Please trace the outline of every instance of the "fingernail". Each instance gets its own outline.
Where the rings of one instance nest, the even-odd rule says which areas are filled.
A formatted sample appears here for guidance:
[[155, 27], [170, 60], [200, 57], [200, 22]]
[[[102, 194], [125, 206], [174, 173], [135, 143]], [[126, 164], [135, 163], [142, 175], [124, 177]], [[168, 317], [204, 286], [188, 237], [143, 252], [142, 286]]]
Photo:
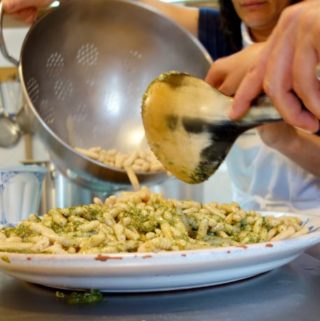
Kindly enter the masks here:
[[314, 134], [320, 136], [320, 130], [318, 125], [317, 127], [315, 127], [311, 129], [312, 128], [308, 128], [294, 127], [297, 129], [305, 133], [310, 134]]
[[297, 128], [296, 129], [307, 134], [313, 134], [313, 131], [311, 130], [298, 127], [293, 126], [295, 127], [293, 128]]

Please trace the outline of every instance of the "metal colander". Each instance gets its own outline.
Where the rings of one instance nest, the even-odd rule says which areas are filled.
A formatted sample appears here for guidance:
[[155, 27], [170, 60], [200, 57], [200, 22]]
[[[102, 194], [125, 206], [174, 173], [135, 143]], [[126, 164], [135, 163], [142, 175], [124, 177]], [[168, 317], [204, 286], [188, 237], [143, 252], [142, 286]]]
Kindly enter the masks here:
[[[129, 184], [126, 173], [93, 160], [78, 153], [73, 147], [89, 148], [97, 145], [107, 149], [114, 148], [123, 152], [131, 152], [146, 144], [140, 113], [140, 108], [142, 96], [150, 81], [163, 72], [171, 70], [180, 70], [200, 77], [204, 77], [210, 65], [210, 58], [195, 38], [158, 12], [146, 6], [134, 2], [118, 0], [72, 0], [49, 13], [34, 24], [27, 35], [22, 48], [19, 67], [20, 79], [28, 105], [25, 111], [31, 121], [33, 130], [39, 133], [48, 148], [52, 160], [65, 175], [79, 183], [97, 190], [104, 190], [107, 183], [116, 184]], [[156, 181], [163, 178], [164, 174], [154, 174], [138, 173], [141, 182]], [[2, 51], [10, 61], [15, 62], [8, 54], [2, 42]]]

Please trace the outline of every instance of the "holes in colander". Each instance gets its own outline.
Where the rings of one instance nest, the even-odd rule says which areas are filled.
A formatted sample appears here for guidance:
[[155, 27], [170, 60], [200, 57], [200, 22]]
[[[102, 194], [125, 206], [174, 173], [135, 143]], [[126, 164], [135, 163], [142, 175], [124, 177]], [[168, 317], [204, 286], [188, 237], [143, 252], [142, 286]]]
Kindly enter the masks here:
[[140, 59], [142, 58], [142, 54], [137, 50], [129, 50], [129, 55], [134, 58], [136, 59]]
[[93, 139], [98, 138], [102, 137], [101, 136], [101, 132], [100, 129], [96, 126], [94, 126], [92, 130], [92, 137]]
[[84, 82], [90, 87], [94, 87], [96, 82], [95, 81], [94, 79], [88, 79]]
[[76, 114], [75, 115], [74, 114], [75, 120], [80, 121], [82, 121], [86, 119], [86, 112], [87, 106], [84, 104], [80, 104], [75, 107]]
[[54, 85], [54, 93], [56, 96], [60, 101], [64, 101], [67, 98], [71, 97], [73, 93], [73, 85], [71, 81], [65, 80], [66, 81], [61, 80], [57, 80]]
[[36, 79], [32, 77], [26, 82], [26, 86], [29, 97], [32, 102], [32, 103], [36, 103], [38, 101], [40, 94], [40, 90], [39, 85]]
[[47, 125], [50, 125], [54, 123], [55, 121], [55, 114], [54, 109], [51, 105], [50, 107], [47, 100], [42, 100], [40, 103], [40, 105], [41, 115], [44, 121]]
[[55, 52], [51, 54], [47, 60], [46, 66], [47, 70], [49, 76], [57, 76], [62, 72], [64, 65], [64, 61], [63, 56], [59, 53]]
[[83, 65], [92, 66], [97, 64], [99, 55], [99, 51], [95, 45], [88, 43], [83, 45], [82, 45], [77, 52], [76, 59], [79, 64]]

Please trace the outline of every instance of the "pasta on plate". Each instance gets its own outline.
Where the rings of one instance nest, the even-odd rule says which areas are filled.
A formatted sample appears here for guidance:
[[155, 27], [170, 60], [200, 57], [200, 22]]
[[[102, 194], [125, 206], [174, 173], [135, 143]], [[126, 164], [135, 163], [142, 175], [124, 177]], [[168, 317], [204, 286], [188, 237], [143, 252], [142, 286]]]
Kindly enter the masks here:
[[302, 224], [300, 218], [293, 216], [264, 216], [254, 211], [244, 211], [236, 203], [226, 204], [209, 203], [203, 204], [193, 201], [184, 201], [165, 199], [160, 194], [152, 193], [145, 187], [136, 192], [126, 192], [108, 197], [104, 202], [99, 199], [95, 199], [94, 204], [58, 209], [53, 209], [41, 217], [32, 214], [15, 227], [5, 227], [0, 230], [0, 252], [72, 254], [134, 252], [152, 252], [190, 250], [215, 247], [232, 246], [272, 241], [293, 237], [307, 233], [307, 229]]

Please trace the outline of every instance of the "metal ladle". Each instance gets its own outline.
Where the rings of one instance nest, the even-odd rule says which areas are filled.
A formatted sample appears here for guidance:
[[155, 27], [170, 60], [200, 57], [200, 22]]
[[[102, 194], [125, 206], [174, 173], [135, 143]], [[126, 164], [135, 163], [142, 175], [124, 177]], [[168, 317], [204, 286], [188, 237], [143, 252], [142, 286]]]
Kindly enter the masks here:
[[253, 107], [243, 118], [237, 121], [231, 121], [227, 115], [232, 104], [232, 98], [224, 95], [200, 79], [184, 73], [170, 72], [161, 75], [150, 84], [144, 95], [142, 106], [142, 118], [148, 142], [152, 150], [167, 170], [184, 182], [194, 184], [203, 182], [212, 175], [223, 161], [238, 136], [248, 129], [264, 124], [283, 120], [266, 96], [257, 99]]
[[14, 145], [19, 141], [21, 134], [22, 134], [19, 126], [12, 117], [1, 108], [0, 109], [0, 147], [6, 148]]

